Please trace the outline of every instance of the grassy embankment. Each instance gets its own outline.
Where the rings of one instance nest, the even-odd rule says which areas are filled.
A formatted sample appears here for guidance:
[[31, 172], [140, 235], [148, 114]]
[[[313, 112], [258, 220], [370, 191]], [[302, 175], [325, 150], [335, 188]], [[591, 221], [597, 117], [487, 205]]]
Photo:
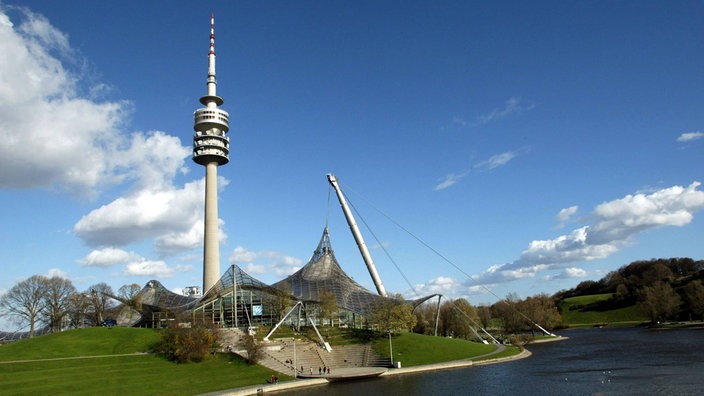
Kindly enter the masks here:
[[[401, 361], [403, 367], [409, 367], [427, 364], [432, 364], [470, 358], [486, 354], [496, 350], [497, 346], [493, 344], [483, 344], [460, 339], [427, 336], [413, 333], [403, 333], [392, 337], [393, 361]], [[380, 338], [373, 341], [373, 348], [380, 356], [389, 356], [389, 338]], [[506, 350], [498, 354], [475, 360], [481, 360], [515, 355], [521, 352], [519, 347], [508, 346]]]
[[[259, 366], [248, 366], [240, 359], [220, 354], [214, 358], [201, 363], [176, 364], [154, 355], [145, 353], [159, 338], [158, 332], [150, 329], [120, 328], [116, 327], [73, 330], [34, 338], [0, 346], [0, 395], [48, 394], [58, 395], [129, 394], [190, 395], [264, 383], [272, 373], [269, 369]], [[394, 358], [406, 367], [469, 358], [493, 351], [495, 347], [461, 340], [404, 333], [393, 337]], [[369, 341], [364, 334], [332, 330], [330, 334], [336, 345]], [[381, 355], [388, 356], [388, 337], [371, 340]], [[494, 358], [519, 353], [518, 348], [511, 348]], [[282, 382], [292, 378], [278, 374]]]
[[[65, 394], [78, 395], [154, 394], [163, 395], [188, 395], [263, 383], [271, 375], [271, 371], [261, 366], [249, 366], [240, 360], [224, 355], [218, 355], [213, 359], [197, 364], [175, 364], [155, 355], [138, 353], [147, 351], [159, 338], [158, 331], [147, 329], [125, 328], [89, 328], [38, 337], [0, 346], [0, 395], [46, 394], [59, 395]], [[25, 362], [7, 363], [7, 361], [34, 360]]]
[[646, 316], [639, 312], [637, 308], [633, 305], [624, 307], [610, 309], [608, 302], [613, 294], [598, 294], [594, 295], [581, 296], [568, 298], [562, 301], [559, 308], [562, 315], [563, 323], [571, 327], [618, 326], [632, 326], [640, 324], [648, 320]]

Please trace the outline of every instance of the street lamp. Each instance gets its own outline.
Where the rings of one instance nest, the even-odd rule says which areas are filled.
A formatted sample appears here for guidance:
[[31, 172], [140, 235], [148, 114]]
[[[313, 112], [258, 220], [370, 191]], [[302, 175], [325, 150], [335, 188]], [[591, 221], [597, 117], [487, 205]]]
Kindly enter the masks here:
[[391, 335], [391, 331], [389, 331], [389, 345], [390, 349], [391, 363], [392, 367], [394, 364], [393, 357], [392, 342]]

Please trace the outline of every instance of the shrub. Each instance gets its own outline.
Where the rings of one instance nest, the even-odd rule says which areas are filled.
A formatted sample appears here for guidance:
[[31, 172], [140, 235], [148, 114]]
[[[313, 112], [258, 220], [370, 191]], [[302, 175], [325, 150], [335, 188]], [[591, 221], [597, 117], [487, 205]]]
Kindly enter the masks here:
[[216, 330], [209, 327], [203, 324], [196, 324], [189, 327], [173, 326], [162, 331], [161, 339], [156, 348], [156, 352], [166, 357], [170, 360], [180, 363], [195, 362], [200, 362], [208, 358], [213, 352], [218, 345], [217, 341]]

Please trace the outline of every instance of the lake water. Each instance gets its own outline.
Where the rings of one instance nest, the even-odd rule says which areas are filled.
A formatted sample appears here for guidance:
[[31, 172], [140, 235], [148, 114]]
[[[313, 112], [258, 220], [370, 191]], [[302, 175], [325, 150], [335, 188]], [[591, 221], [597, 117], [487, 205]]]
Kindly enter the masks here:
[[601, 329], [584, 329], [563, 331], [561, 335], [568, 336], [568, 340], [558, 342], [529, 345], [532, 356], [526, 359], [499, 364], [355, 381], [289, 391], [284, 395], [339, 395], [344, 396], [381, 395], [624, 395], [704, 395], [704, 329], [651, 330], [640, 328], [605, 328]]

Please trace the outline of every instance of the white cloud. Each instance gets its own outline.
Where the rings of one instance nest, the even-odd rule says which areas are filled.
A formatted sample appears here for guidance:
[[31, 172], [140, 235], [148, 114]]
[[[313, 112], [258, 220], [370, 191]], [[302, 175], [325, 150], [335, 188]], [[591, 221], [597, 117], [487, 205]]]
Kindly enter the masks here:
[[520, 153], [517, 151], [509, 151], [502, 153], [491, 156], [490, 158], [477, 164], [473, 167], [484, 170], [488, 170], [493, 169], [505, 165]]
[[[472, 278], [479, 284], [488, 284], [501, 283], [535, 276], [540, 272], [561, 267], [566, 264], [605, 258], [616, 252], [639, 233], [651, 229], [664, 226], [683, 226], [691, 222], [696, 212], [704, 208], [704, 191], [697, 190], [700, 182], [694, 182], [687, 187], [675, 186], [659, 190], [649, 194], [640, 193], [600, 204], [595, 209], [592, 216], [595, 220], [594, 224], [578, 228], [569, 233], [550, 240], [533, 240], [517, 260], [508, 264], [495, 265]], [[581, 276], [585, 273], [579, 268], [571, 267], [564, 270], [561, 276]]]
[[110, 267], [118, 264], [122, 264], [140, 258], [137, 254], [113, 247], [106, 247], [108, 248], [94, 250], [89, 253], [85, 258], [79, 261], [80, 264], [84, 266], [95, 267]]
[[476, 118], [474, 125], [483, 125], [516, 114], [533, 109], [535, 105], [531, 103], [525, 104], [520, 97], [512, 97], [507, 100], [502, 108], [496, 108], [486, 114], [481, 115]]
[[69, 279], [68, 274], [64, 271], [60, 269], [56, 268], [53, 268], [49, 269], [46, 276], [50, 278], [55, 277], [57, 277], [65, 279]]
[[262, 265], [252, 264], [253, 263], [249, 263], [245, 265], [244, 270], [247, 273], [251, 275], [258, 275], [265, 274], [266, 272], [266, 267]]
[[[129, 193], [83, 216], [74, 226], [74, 232], [90, 246], [120, 246], [150, 238], [156, 238], [155, 247], [160, 253], [172, 253], [202, 245], [202, 220], [203, 206], [202, 181], [190, 183], [181, 188], [173, 187], [173, 179], [177, 174], [186, 172], [185, 160], [190, 154], [190, 147], [182, 146], [178, 138], [159, 131], [126, 133], [121, 128], [132, 107], [128, 102], [99, 102], [91, 99], [91, 93], [81, 96], [86, 72], [69, 66], [86, 64], [79, 54], [71, 48], [67, 36], [53, 27], [46, 19], [25, 9], [18, 8], [22, 20], [18, 27], [0, 10], [0, 52], [14, 55], [0, 57], [0, 144], [0, 187], [23, 188], [58, 188], [76, 195], [95, 197], [101, 189], [127, 182], [132, 184], [121, 189]], [[91, 82], [90, 87], [105, 92], [105, 84]], [[32, 155], [27, 155], [26, 142], [31, 142]], [[87, 260], [83, 265], [108, 265]], [[221, 179], [218, 184], [223, 187], [227, 180]]]
[[[505, 165], [513, 159], [529, 150], [528, 148], [522, 148], [517, 150], [505, 152], [491, 156], [489, 159], [482, 161], [474, 165], [473, 168], [482, 171], [490, 170]], [[462, 179], [470, 173], [470, 171], [466, 171], [458, 174], [452, 173], [448, 175], [443, 179], [439, 179], [441, 182], [434, 187], [435, 191], [443, 190], [457, 184]]]
[[677, 139], [678, 142], [687, 142], [699, 139], [704, 138], [704, 132], [689, 132], [685, 133], [682, 133]]
[[555, 218], [559, 223], [564, 223], [569, 222], [571, 218], [578, 211], [578, 207], [577, 205], [567, 208], [561, 209]]
[[435, 186], [434, 190], [437, 191], [445, 189], [452, 186], [466, 176], [469, 172], [463, 172], [465, 173], [455, 174], [453, 173], [446, 176], [440, 183]]
[[[111, 154], [122, 142], [118, 129], [131, 107], [128, 102], [95, 102], [78, 95], [81, 71], [73, 72], [64, 68], [64, 62], [82, 64], [71, 49], [66, 36], [55, 28], [42, 16], [21, 9], [24, 18], [19, 26], [13, 25], [6, 14], [0, 14], [0, 53], [13, 55], [0, 57], [0, 138], [3, 143], [0, 147], [0, 186], [15, 188], [58, 188], [80, 195], [92, 195], [97, 187], [112, 182], [117, 169], [111, 167]], [[31, 155], [27, 155], [27, 142], [31, 142]]]
[[583, 278], [587, 276], [587, 271], [581, 268], [574, 267], [570, 267], [565, 269], [564, 269], [561, 274], [562, 278]]
[[228, 262], [239, 266], [249, 273], [256, 274], [272, 273], [277, 277], [284, 277], [292, 274], [301, 268], [304, 263], [300, 259], [277, 252], [271, 251], [262, 251], [256, 252], [250, 251], [243, 247], [237, 246], [229, 257]]
[[[116, 245], [120, 246], [156, 237], [155, 246], [160, 252], [169, 253], [185, 250], [202, 245], [202, 214], [204, 210], [204, 178], [187, 184], [181, 189], [167, 187], [159, 191], [146, 189], [137, 191], [125, 197], [121, 197], [106, 205], [92, 211], [79, 220], [74, 226], [74, 232], [90, 246]], [[226, 234], [220, 229], [220, 240], [226, 239]], [[219, 186], [226, 185], [225, 181], [220, 179]], [[225, 224], [220, 220], [221, 227]]]
[[173, 276], [177, 272], [187, 272], [193, 270], [192, 266], [183, 266], [169, 267], [164, 261], [156, 260], [157, 261], [142, 259], [141, 260], [129, 263], [125, 267], [123, 272], [125, 275], [142, 276], [150, 276], [158, 278], [165, 278]]

